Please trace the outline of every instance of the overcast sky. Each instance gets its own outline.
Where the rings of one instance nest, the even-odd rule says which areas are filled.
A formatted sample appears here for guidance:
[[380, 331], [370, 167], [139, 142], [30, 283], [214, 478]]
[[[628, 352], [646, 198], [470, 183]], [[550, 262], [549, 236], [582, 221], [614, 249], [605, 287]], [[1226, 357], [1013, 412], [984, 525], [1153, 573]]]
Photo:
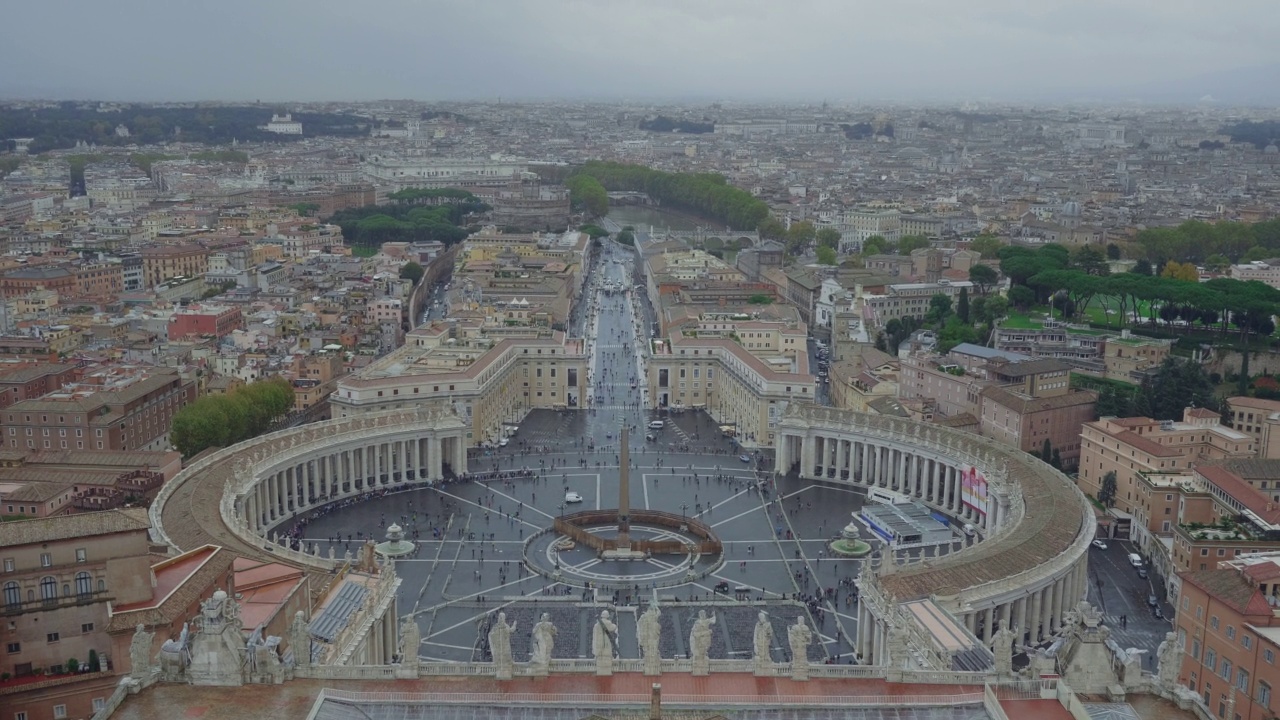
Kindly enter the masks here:
[[1153, 87], [1245, 67], [1280, 66], [1280, 6], [1271, 0], [655, 0], [59, 0], [11, 2], [0, 16], [0, 96], [152, 100], [307, 100], [545, 98], [555, 97], [831, 100], [1075, 97], [1118, 88]]

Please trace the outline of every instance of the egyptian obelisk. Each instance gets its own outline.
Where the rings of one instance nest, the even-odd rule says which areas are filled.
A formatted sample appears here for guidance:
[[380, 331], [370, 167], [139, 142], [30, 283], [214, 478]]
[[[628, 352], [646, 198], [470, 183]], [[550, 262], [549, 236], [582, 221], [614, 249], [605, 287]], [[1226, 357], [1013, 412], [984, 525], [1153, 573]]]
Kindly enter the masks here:
[[618, 518], [617, 543], [617, 548], [621, 550], [631, 550], [630, 531], [629, 502], [629, 437], [628, 428], [624, 423], [620, 433], [620, 464]]

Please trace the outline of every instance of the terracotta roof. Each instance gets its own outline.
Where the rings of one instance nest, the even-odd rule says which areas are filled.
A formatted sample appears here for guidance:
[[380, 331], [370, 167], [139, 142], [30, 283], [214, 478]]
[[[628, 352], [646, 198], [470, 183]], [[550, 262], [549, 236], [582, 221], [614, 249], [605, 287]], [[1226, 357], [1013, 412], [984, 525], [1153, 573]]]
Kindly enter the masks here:
[[147, 530], [150, 526], [146, 508], [127, 508], [54, 517], [0, 523], [0, 547], [49, 542], [67, 539], [141, 530]]
[[181, 556], [166, 560], [152, 567], [158, 581], [151, 600], [120, 607], [114, 610], [106, 628], [109, 633], [131, 630], [138, 624], [153, 627], [170, 624], [185, 617], [192, 605], [198, 600], [211, 592], [217, 579], [231, 568], [236, 555], [225, 549], [213, 546], [203, 546]]
[[1015, 393], [1000, 387], [988, 386], [981, 393], [984, 397], [1021, 415], [1031, 412], [1054, 410], [1081, 405], [1091, 405], [1097, 402], [1097, 392], [1085, 390], [1055, 396], [1035, 398]]
[[1202, 465], [1195, 468], [1196, 472], [1267, 522], [1280, 525], [1280, 509], [1275, 506], [1269, 498], [1240, 477], [1224, 467], [1213, 465]]
[[1260, 409], [1268, 411], [1280, 411], [1280, 401], [1262, 399], [1245, 396], [1232, 397], [1227, 399], [1227, 403], [1232, 409], [1241, 408], [1245, 408]]
[[1273, 562], [1260, 562], [1245, 566], [1243, 571], [1255, 582], [1260, 582], [1280, 578], [1280, 564]]
[[1246, 615], [1271, 615], [1272, 610], [1256, 586], [1240, 571], [1231, 568], [1184, 572], [1180, 574], [1181, 578], [1239, 613]]
[[1220, 417], [1220, 413], [1203, 408], [1190, 408], [1184, 411], [1184, 416], [1190, 418], [1216, 418]]
[[1118, 440], [1152, 456], [1165, 457], [1182, 457], [1180, 453], [1168, 446], [1158, 443], [1131, 431], [1124, 431], [1113, 435]]

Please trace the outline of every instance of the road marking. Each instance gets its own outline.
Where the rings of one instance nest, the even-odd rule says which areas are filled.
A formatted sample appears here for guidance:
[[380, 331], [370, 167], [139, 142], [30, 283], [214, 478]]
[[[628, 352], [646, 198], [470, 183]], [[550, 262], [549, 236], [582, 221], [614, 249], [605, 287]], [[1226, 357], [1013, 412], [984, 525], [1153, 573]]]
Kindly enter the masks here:
[[650, 509], [650, 504], [647, 478], [649, 474], [641, 473], [641, 479], [644, 495], [644, 501], [645, 509]]

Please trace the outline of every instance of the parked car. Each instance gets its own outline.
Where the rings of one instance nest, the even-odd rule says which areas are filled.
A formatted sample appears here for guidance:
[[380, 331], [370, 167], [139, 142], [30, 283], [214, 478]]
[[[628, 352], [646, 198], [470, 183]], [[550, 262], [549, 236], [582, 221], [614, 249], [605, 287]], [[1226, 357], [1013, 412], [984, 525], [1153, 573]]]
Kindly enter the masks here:
[[575, 492], [568, 492], [565, 494], [564, 503], [578, 503], [583, 502], [583, 497], [579, 493]]
[[751, 463], [751, 457], [747, 454], [743, 454], [739, 456], [739, 460], [745, 463]]
[[1093, 547], [1100, 550], [1106, 550], [1108, 547], [1104, 541], [1100, 539], [1095, 539], [1092, 543]]

